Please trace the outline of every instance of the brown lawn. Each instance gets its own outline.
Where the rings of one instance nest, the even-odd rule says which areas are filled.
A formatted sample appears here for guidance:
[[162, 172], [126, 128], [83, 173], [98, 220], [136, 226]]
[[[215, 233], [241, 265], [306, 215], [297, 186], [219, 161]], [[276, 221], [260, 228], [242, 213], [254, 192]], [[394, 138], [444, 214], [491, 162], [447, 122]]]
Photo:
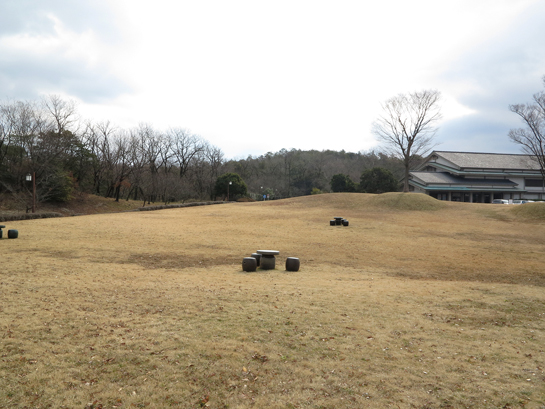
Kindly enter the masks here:
[[[530, 204], [528, 208], [485, 204], [445, 203], [417, 194], [328, 194], [270, 202], [240, 203], [164, 210], [7, 222], [0, 248], [0, 408], [249, 408], [545, 408], [545, 225], [543, 219], [545, 204]], [[242, 272], [241, 259], [260, 249], [280, 250], [275, 271]], [[288, 273], [283, 267], [287, 256], [300, 257], [301, 270]], [[350, 226], [330, 227], [328, 221], [336, 215], [349, 219]], [[7, 229], [18, 229], [19, 239], [7, 240]]]

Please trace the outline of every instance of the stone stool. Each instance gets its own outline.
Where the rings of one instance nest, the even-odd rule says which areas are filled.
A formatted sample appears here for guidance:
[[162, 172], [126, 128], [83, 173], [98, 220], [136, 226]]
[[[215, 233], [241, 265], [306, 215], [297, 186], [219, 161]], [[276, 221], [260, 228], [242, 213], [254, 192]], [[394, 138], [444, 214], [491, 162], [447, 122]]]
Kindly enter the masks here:
[[342, 224], [343, 226], [347, 226], [349, 225], [349, 221], [345, 219], [343, 219]]
[[256, 253], [252, 253], [251, 257], [255, 258], [257, 263], [257, 267], [260, 267], [261, 255], [261, 254]]
[[286, 260], [286, 270], [289, 271], [298, 271], [300, 266], [300, 262], [299, 258], [292, 257], [288, 257]]
[[258, 250], [257, 253], [261, 255], [260, 266], [261, 270], [266, 270], [275, 269], [275, 255], [279, 255], [279, 251], [273, 250]]
[[18, 238], [18, 230], [17, 230], [11, 229], [13, 230], [8, 230], [8, 238], [10, 239], [14, 239]]
[[243, 271], [248, 272], [252, 272], [256, 271], [257, 267], [257, 262], [255, 258], [253, 257], [245, 257], [244, 259], [243, 257], [242, 265]]

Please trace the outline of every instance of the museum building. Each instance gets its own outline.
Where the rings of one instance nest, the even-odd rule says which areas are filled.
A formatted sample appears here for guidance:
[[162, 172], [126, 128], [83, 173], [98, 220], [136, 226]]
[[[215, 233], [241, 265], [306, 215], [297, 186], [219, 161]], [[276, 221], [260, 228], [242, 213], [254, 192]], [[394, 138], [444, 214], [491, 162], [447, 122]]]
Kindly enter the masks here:
[[441, 151], [433, 151], [422, 164], [409, 173], [409, 187], [412, 192], [424, 193], [440, 200], [467, 202], [490, 203], [495, 199], [503, 199], [510, 200], [519, 199], [534, 200], [545, 199], [544, 181], [540, 169], [539, 163], [531, 155], [517, 154], [503, 154]]

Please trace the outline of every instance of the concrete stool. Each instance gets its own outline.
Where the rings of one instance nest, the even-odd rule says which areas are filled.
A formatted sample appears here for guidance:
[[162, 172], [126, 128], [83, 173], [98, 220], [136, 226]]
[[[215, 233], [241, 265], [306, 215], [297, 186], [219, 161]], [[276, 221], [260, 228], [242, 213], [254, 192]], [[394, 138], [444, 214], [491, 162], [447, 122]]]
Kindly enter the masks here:
[[18, 238], [18, 230], [8, 230], [8, 238], [10, 239], [14, 239]]
[[257, 263], [257, 267], [261, 266], [260, 265], [261, 258], [261, 254], [256, 253], [252, 253], [251, 257], [255, 258]]
[[275, 269], [275, 256], [279, 254], [279, 251], [273, 250], [258, 250], [257, 253], [261, 255], [260, 266], [261, 270], [268, 270]]
[[252, 272], [256, 271], [257, 267], [257, 262], [255, 258], [253, 257], [245, 257], [244, 259], [243, 257], [242, 265], [243, 271], [248, 272]]
[[347, 226], [349, 225], [349, 221], [345, 219], [343, 219], [342, 224], [343, 226]]
[[292, 257], [288, 257], [286, 260], [286, 270], [289, 271], [298, 271], [300, 266], [300, 262], [299, 258]]
[[335, 226], [336, 225], [336, 221], [334, 220], [330, 220], [330, 226]]

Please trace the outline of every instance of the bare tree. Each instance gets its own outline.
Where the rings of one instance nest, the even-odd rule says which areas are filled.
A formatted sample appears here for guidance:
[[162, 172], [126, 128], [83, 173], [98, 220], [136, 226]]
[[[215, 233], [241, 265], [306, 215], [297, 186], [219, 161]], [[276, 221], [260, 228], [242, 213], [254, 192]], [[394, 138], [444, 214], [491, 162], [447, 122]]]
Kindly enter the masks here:
[[386, 152], [402, 160], [404, 167], [404, 192], [409, 192], [409, 172], [415, 157], [426, 155], [434, 147], [433, 140], [437, 130], [437, 122], [441, 119], [440, 106], [440, 92], [436, 90], [425, 90], [406, 94], [400, 94], [386, 101], [382, 106], [384, 113], [373, 124], [372, 132], [383, 144]]
[[64, 100], [59, 96], [53, 94], [43, 98], [42, 103], [44, 108], [49, 114], [54, 122], [55, 132], [60, 135], [64, 130], [71, 130], [70, 128], [77, 123], [78, 118], [77, 115], [77, 107], [75, 101], [71, 100]]
[[172, 163], [171, 159], [173, 155], [172, 142], [169, 136], [163, 133], [156, 131], [149, 125], [141, 124], [136, 132], [138, 136], [138, 145], [147, 167], [150, 179], [150, 185], [147, 193], [148, 201], [156, 202], [158, 199], [165, 200], [166, 196], [171, 196], [169, 192], [169, 184], [165, 183], [165, 179], [171, 179], [169, 174], [172, 167]]
[[82, 135], [83, 142], [90, 152], [92, 156], [92, 176], [93, 184], [92, 193], [100, 195], [103, 182], [109, 179], [113, 171], [114, 164], [112, 158], [113, 157], [111, 141], [117, 131], [109, 121], [94, 124], [87, 122], [85, 130]]
[[113, 193], [116, 202], [118, 202], [123, 188], [130, 186], [129, 177], [133, 168], [132, 158], [134, 157], [131, 154], [135, 148], [135, 140], [130, 137], [130, 133], [125, 131], [120, 131], [113, 140], [113, 150], [114, 176], [110, 188]]
[[[526, 127], [524, 128], [513, 129], [509, 131], [509, 138], [514, 142], [521, 145], [524, 152], [532, 156], [539, 164], [545, 186], [545, 92], [541, 91], [533, 95], [533, 103], [525, 104], [517, 104], [508, 106], [510, 110], [520, 116]], [[545, 87], [545, 77], [543, 77], [543, 82]]]
[[218, 148], [203, 140], [204, 145], [204, 149], [196, 154], [190, 168], [191, 178], [196, 195], [202, 200], [206, 198], [213, 199], [215, 183], [221, 168], [225, 162], [223, 152]]
[[186, 174], [190, 165], [196, 156], [202, 152], [204, 152], [206, 148], [206, 144], [199, 136], [191, 134], [188, 130], [180, 128], [173, 128], [168, 131], [168, 135], [172, 142], [172, 146], [174, 151], [174, 155], [179, 171], [180, 178], [183, 178]]

